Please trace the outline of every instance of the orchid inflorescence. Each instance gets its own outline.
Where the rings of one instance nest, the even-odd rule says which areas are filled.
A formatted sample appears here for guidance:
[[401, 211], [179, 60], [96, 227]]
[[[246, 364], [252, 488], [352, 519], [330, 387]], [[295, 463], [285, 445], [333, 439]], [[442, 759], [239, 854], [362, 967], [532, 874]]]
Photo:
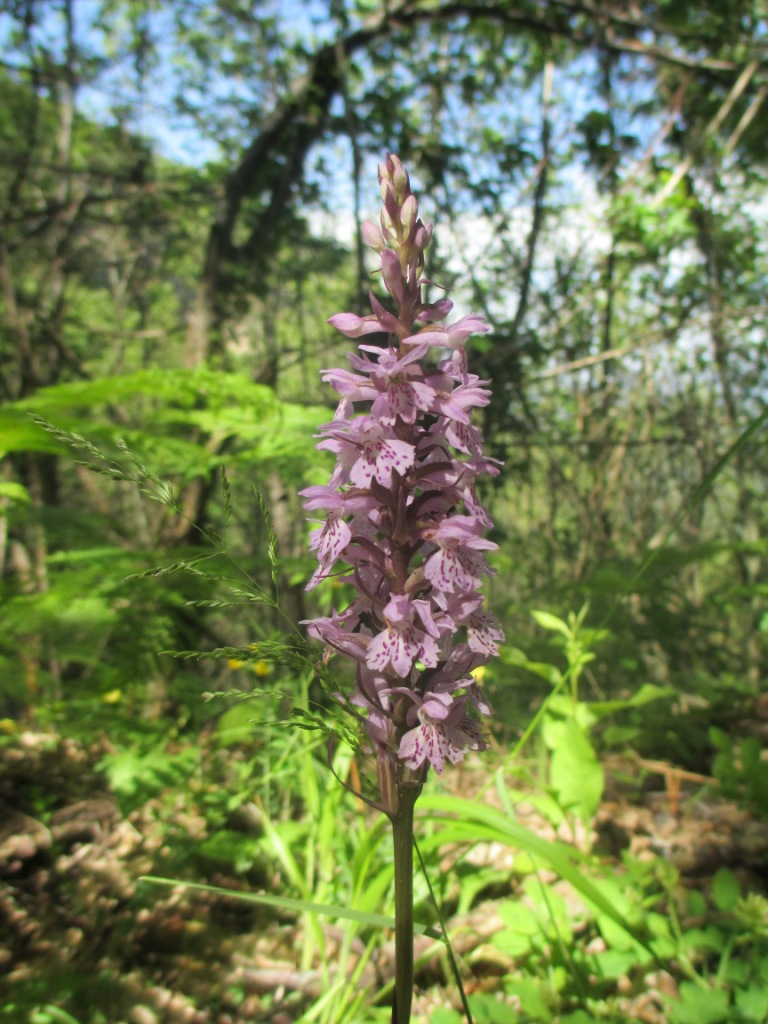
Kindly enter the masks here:
[[[378, 169], [382, 206], [379, 225], [367, 221], [361, 229], [366, 243], [380, 255], [383, 284], [397, 307], [393, 314], [371, 293], [371, 315], [337, 314], [328, 321], [348, 338], [386, 334], [386, 346], [360, 343], [360, 355], [349, 354], [352, 369], [328, 369], [321, 376], [342, 396], [332, 421], [320, 428], [322, 439], [316, 447], [335, 453], [337, 463], [328, 484], [302, 490], [307, 511], [323, 510], [326, 519], [309, 539], [319, 561], [308, 590], [336, 572], [356, 589], [356, 599], [343, 611], [307, 622], [309, 636], [356, 663], [356, 693], [350, 697], [376, 753], [385, 810], [400, 785], [422, 783], [431, 764], [439, 774], [447, 761], [459, 763], [467, 751], [486, 747], [478, 721], [469, 711], [488, 716], [491, 710], [472, 673], [496, 654], [504, 635], [492, 615], [483, 610], [482, 579], [492, 573], [483, 554], [498, 547], [482, 535], [493, 524], [475, 492], [478, 477], [499, 474], [498, 462], [483, 455], [481, 432], [470, 422], [470, 410], [489, 404], [487, 383], [468, 371], [464, 345], [468, 336], [489, 330], [481, 316], [470, 314], [451, 324], [444, 323], [454, 304], [445, 297], [431, 303], [422, 301], [426, 250], [433, 228], [422, 224], [407, 173], [397, 156], [389, 155]], [[435, 367], [424, 363], [430, 349], [443, 350]], [[351, 570], [335, 570], [338, 562]]]

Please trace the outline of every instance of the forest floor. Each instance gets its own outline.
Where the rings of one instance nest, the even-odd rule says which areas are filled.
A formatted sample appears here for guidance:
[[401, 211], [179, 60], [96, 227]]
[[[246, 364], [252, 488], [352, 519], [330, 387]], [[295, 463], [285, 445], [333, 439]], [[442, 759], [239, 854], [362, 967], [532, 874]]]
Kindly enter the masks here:
[[[94, 766], [102, 750], [29, 730], [0, 748], [0, 1022], [14, 1024], [38, 1020], [140, 1024], [289, 1024], [322, 993], [320, 971], [299, 965], [300, 924], [288, 914], [205, 892], [153, 886], [138, 880], [146, 875], [182, 877], [231, 889], [268, 888], [271, 880], [245, 875], [185, 853], [205, 845], [211, 831], [198, 796], [180, 786], [169, 806], [167, 793], [144, 800], [132, 809], [122, 808]], [[632, 802], [614, 778], [625, 777], [632, 764], [623, 763], [608, 773], [607, 795], [595, 824], [595, 850], [609, 875], [625, 849], [637, 856], [661, 856], [675, 864], [685, 886], [702, 887], [720, 867], [730, 866], [747, 890], [765, 893], [768, 827], [731, 803], [712, 797], [692, 799], [676, 789], [681, 780], [659, 770], [656, 790], [636, 792]], [[470, 911], [448, 922], [451, 929], [462, 923], [455, 946], [471, 970], [466, 982], [467, 992], [493, 992], [508, 966], [487, 940], [503, 925], [497, 910], [515, 888], [511, 850], [479, 844], [472, 853], [472, 863], [508, 872], [509, 881], [479, 889]], [[675, 995], [674, 971], [657, 973], [653, 987], [623, 994], [625, 1019], [650, 1024], [665, 1024], [664, 996]], [[420, 965], [415, 1010], [426, 1021], [437, 1006], [457, 1005], [442, 962], [435, 958]], [[359, 983], [374, 992], [390, 978], [390, 948], [385, 943], [366, 967]], [[546, 837], [554, 837], [552, 826], [531, 807], [518, 806], [522, 821]], [[256, 832], [259, 824], [245, 807], [230, 828]], [[341, 940], [338, 928], [322, 925], [329, 948]], [[465, 772], [461, 782], [463, 796], [472, 785]], [[63, 1016], [45, 1015], [44, 1008], [59, 1008]]]

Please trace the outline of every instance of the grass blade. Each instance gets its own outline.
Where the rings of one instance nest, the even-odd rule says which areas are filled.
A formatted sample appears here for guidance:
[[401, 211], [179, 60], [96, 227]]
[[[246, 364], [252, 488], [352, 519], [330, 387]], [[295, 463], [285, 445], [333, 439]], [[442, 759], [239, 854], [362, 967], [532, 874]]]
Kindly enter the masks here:
[[[200, 883], [194, 883], [154, 876], [140, 876], [139, 881], [143, 883], [184, 888], [189, 890], [205, 892], [233, 899], [265, 905], [297, 913], [313, 913], [333, 918], [349, 920], [371, 927], [394, 929], [395, 923], [394, 917], [337, 906], [310, 902], [299, 899], [236, 891]], [[443, 942], [443, 935], [432, 927], [415, 923], [414, 932]]]

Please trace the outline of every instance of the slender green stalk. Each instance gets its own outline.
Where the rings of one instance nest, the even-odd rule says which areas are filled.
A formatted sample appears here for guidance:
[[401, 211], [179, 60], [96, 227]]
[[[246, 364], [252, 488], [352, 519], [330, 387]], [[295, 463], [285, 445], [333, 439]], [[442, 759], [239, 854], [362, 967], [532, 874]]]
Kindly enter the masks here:
[[414, 835], [414, 808], [421, 786], [399, 786], [398, 811], [390, 816], [392, 824], [394, 848], [395, 916], [395, 988], [391, 1024], [410, 1024], [414, 980], [413, 909], [413, 857]]

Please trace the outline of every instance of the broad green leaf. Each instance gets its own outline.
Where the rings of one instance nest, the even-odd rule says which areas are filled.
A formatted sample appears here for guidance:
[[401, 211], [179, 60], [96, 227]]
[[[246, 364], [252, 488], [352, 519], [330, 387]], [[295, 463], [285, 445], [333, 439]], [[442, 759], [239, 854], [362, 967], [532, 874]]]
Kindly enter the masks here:
[[532, 937], [524, 933], [517, 932], [510, 928], [505, 928], [493, 934], [490, 940], [492, 946], [508, 956], [517, 960], [525, 958], [534, 950], [536, 945]]
[[702, 928], [691, 928], [683, 933], [683, 944], [689, 955], [694, 956], [697, 951], [704, 950], [709, 950], [716, 953], [721, 953], [725, 947], [726, 939], [722, 932], [712, 924]]
[[768, 1019], [768, 985], [756, 983], [744, 989], [736, 990], [735, 995], [735, 1004], [746, 1020], [755, 1024], [764, 1024]]
[[519, 1017], [509, 1006], [501, 1002], [493, 995], [483, 993], [474, 995], [469, 998], [469, 1004], [475, 1024], [515, 1024]]
[[443, 1007], [439, 1007], [433, 1011], [430, 1020], [430, 1024], [463, 1024], [463, 1019], [460, 1013], [456, 1010]]
[[504, 922], [507, 930], [530, 937], [540, 933], [542, 929], [541, 923], [531, 908], [517, 901], [510, 900], [501, 904], [498, 909], [499, 916]]
[[599, 976], [606, 979], [618, 979], [629, 976], [632, 970], [638, 966], [638, 956], [634, 944], [632, 949], [628, 951], [609, 947], [604, 951], [596, 954], [594, 958], [596, 962]]
[[669, 1024], [729, 1024], [732, 1018], [728, 992], [722, 989], [704, 988], [691, 982], [681, 982], [679, 1001], [670, 1001]]
[[218, 741], [226, 745], [230, 745], [242, 742], [252, 741], [256, 725], [254, 720], [258, 717], [253, 707], [248, 704], [238, 703], [228, 708], [218, 720], [216, 731]]
[[712, 881], [712, 897], [717, 908], [722, 911], [732, 910], [738, 903], [740, 896], [740, 885], [733, 872], [726, 868], [722, 868], [717, 871]]
[[553, 749], [550, 767], [550, 781], [564, 806], [577, 808], [583, 821], [590, 821], [599, 805], [604, 787], [604, 773], [593, 747], [580, 725], [572, 720], [554, 725], [560, 726], [555, 743], [547, 742]]
[[551, 751], [556, 750], [558, 746], [564, 742], [566, 731], [566, 722], [564, 721], [547, 716], [542, 723], [541, 736], [547, 748]]
[[[617, 952], [631, 954], [639, 963], [648, 953], [640, 947], [638, 942], [623, 928], [617, 925], [614, 919], [605, 914], [598, 914], [597, 919], [597, 924], [604, 939], [609, 948]], [[642, 957], [638, 955], [638, 949], [641, 950]]]
[[589, 731], [598, 719], [593, 713], [594, 704], [576, 700], [569, 694], [560, 693], [550, 696], [547, 703], [547, 715], [556, 714], [566, 718], [573, 718], [585, 733]]
[[521, 1007], [528, 1015], [541, 1024], [548, 1024], [552, 1019], [552, 1014], [544, 998], [541, 993], [540, 986], [536, 981], [529, 979], [515, 979], [504, 983], [504, 990], [509, 995], [515, 995], [519, 998]]

